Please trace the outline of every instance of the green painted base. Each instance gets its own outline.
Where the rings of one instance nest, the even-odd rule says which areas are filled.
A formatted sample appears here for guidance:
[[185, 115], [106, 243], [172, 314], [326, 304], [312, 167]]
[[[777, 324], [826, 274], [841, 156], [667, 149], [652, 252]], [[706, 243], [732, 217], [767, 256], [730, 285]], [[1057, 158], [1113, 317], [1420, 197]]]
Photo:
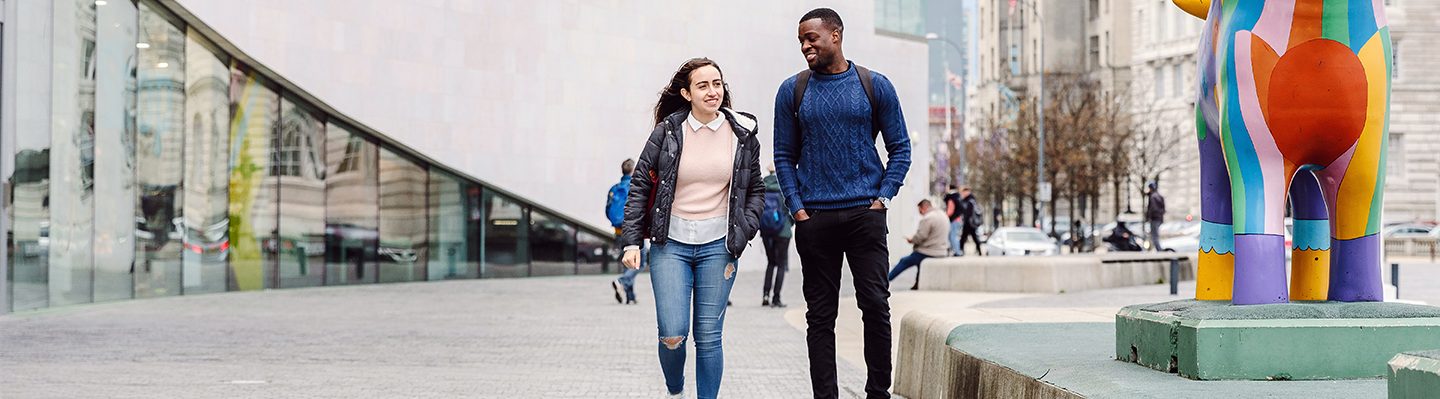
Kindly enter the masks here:
[[1440, 394], [1440, 351], [1426, 351], [1424, 352], [1410, 352], [1397, 355], [1389, 362], [1388, 391], [1388, 399], [1420, 399], [1433, 398]]
[[1377, 378], [1386, 376], [1386, 362], [1399, 353], [1440, 347], [1440, 307], [1392, 303], [1352, 303], [1322, 302], [1240, 306], [1232, 306], [1227, 302], [1182, 300], [1170, 302], [1125, 307], [1116, 316], [1115, 353], [1117, 359], [1199, 380], [1319, 380]]

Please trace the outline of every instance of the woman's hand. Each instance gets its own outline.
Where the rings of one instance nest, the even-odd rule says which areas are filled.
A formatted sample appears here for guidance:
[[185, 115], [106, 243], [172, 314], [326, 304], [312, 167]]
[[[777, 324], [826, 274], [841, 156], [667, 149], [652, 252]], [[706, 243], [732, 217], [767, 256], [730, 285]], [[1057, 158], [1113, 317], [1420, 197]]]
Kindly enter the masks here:
[[637, 249], [633, 249], [625, 251], [622, 258], [622, 262], [627, 268], [632, 269], [640, 269], [640, 251]]

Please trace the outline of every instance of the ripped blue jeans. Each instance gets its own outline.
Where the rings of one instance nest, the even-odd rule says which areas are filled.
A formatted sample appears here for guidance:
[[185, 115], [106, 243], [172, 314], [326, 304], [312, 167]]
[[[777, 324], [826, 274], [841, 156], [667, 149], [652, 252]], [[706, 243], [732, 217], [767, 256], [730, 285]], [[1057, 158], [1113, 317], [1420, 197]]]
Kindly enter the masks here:
[[652, 246], [650, 253], [651, 279], [655, 300], [659, 336], [658, 349], [660, 363], [669, 393], [680, 393], [683, 389], [686, 358], [686, 340], [690, 336], [693, 316], [693, 338], [696, 355], [697, 397], [701, 399], [715, 398], [718, 393], [723, 372], [722, 332], [727, 303], [737, 270], [736, 259], [729, 254], [723, 238], [703, 245], [692, 245], [671, 241], [663, 245]]

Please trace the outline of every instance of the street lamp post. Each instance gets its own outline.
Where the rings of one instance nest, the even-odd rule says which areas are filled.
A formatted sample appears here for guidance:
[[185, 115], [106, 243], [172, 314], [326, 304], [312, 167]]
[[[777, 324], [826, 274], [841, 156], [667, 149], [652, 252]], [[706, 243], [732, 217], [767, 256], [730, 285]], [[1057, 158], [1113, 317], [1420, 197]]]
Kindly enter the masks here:
[[[957, 152], [959, 167], [957, 179], [959, 185], [966, 185], [966, 172], [965, 174], [966, 163], [965, 144], [963, 135], [957, 136], [953, 124], [952, 116], [953, 112], [952, 86], [948, 80], [950, 72], [950, 68], [948, 62], [948, 48], [943, 53], [943, 67], [946, 73], [945, 92], [945, 122], [947, 131], [945, 135], [947, 139], [953, 138], [958, 141], [959, 148]], [[939, 40], [943, 41], [956, 50], [958, 53], [963, 54], [964, 50], [959, 46], [949, 39], [932, 32], [925, 35], [926, 39], [932, 41]]]
[[[1030, 7], [1038, 23], [1039, 37], [1037, 41], [1039, 81], [1037, 100], [1037, 119], [1038, 151], [1037, 176], [1037, 208], [1040, 217], [1044, 217], [1045, 205], [1049, 200], [1050, 192], [1045, 175], [1045, 123], [1044, 119], [1045, 105], [1045, 52], [1044, 47], [1046, 41], [1044, 19], [1041, 13], [1036, 0], [1021, 0], [1024, 4]], [[1051, 232], [1054, 233], [1054, 227], [1052, 219]], [[1040, 228], [1046, 227], [1041, 223]], [[1024, 18], [1023, 11], [1020, 18]]]

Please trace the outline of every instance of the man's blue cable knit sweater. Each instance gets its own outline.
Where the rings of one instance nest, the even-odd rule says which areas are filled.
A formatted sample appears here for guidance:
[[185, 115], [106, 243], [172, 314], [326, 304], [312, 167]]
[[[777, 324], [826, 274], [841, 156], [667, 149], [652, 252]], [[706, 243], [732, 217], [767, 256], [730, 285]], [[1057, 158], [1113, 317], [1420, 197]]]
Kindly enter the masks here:
[[872, 83], [878, 112], [876, 121], [889, 156], [884, 166], [875, 147], [871, 121], [871, 107], [852, 61], [848, 71], [833, 75], [812, 73], [796, 121], [793, 101], [796, 78], [792, 76], [780, 85], [775, 102], [774, 159], [779, 180], [789, 208], [793, 211], [804, 209], [824, 210], [868, 206], [875, 198], [894, 198], [902, 184], [910, 165], [910, 140], [896, 92], [888, 78], [872, 70]]

